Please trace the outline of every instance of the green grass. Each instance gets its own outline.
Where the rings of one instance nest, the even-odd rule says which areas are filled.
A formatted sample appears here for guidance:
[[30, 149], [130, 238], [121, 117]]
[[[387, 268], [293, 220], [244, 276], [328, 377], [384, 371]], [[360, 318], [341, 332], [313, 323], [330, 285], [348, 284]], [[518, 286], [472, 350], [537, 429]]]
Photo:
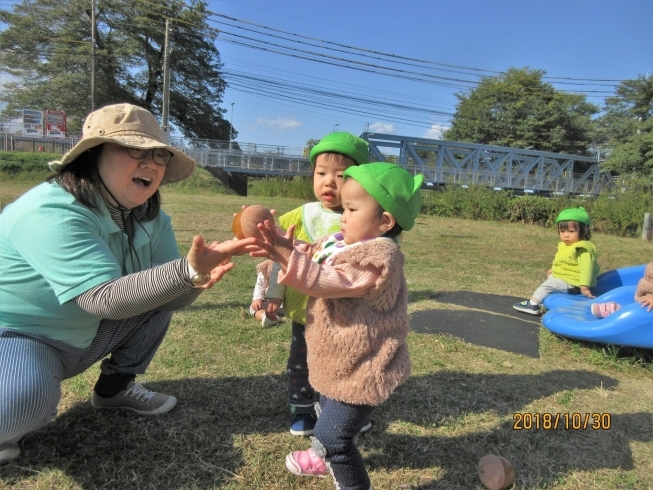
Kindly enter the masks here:
[[[359, 441], [375, 489], [482, 489], [476, 470], [478, 459], [487, 452], [502, 455], [515, 465], [517, 476], [515, 489], [653, 489], [653, 373], [650, 350], [628, 350], [567, 340], [540, 329], [540, 359], [468, 344], [451, 336], [410, 333], [409, 342], [413, 364], [413, 377], [371, 416], [375, 427]], [[48, 426], [23, 438], [24, 455], [14, 464], [0, 468], [0, 489], [93, 489], [97, 488], [158, 489], [333, 489], [330, 481], [294, 478], [283, 467], [287, 452], [308, 447], [309, 440], [289, 436], [284, 369], [290, 337], [289, 322], [265, 330], [247, 314], [255, 277], [255, 261], [243, 256], [235, 259], [236, 267], [218, 284], [185, 310], [174, 315], [169, 333], [145, 377], [150, 388], [173, 394], [180, 400], [174, 411], [162, 417], [144, 418], [127, 413], [93, 412], [88, 401], [98, 366], [64, 383], [59, 417]], [[555, 251], [556, 232], [536, 226], [420, 216], [414, 229], [403, 238], [411, 312], [434, 308], [433, 321], [438, 322], [438, 309], [451, 308], [430, 298], [439, 291], [465, 291], [527, 297], [542, 280]], [[172, 189], [163, 189], [164, 210], [171, 215], [182, 253], [186, 251], [193, 235], [199, 233], [209, 240], [230, 239], [231, 216], [243, 204], [259, 204], [285, 212], [302, 203], [297, 199], [254, 196], [249, 198], [213, 193], [191, 194]], [[588, 413], [610, 413], [610, 430], [513, 430], [514, 413]], [[653, 245], [641, 240], [596, 234], [594, 240], [599, 250], [602, 270], [651, 261]], [[5, 201], [14, 199], [32, 185], [15, 183], [2, 190]]]

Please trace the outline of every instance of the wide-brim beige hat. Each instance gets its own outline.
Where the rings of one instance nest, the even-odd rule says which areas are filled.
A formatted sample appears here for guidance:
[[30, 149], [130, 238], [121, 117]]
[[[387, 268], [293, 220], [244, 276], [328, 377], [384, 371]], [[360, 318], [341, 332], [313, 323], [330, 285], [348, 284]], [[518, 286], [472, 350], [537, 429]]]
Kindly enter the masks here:
[[84, 122], [82, 139], [58, 161], [49, 162], [50, 169], [55, 172], [59, 172], [68, 164], [73, 161], [81, 154], [87, 150], [104, 143], [112, 143], [127, 147], [143, 149], [165, 148], [172, 153], [173, 157], [166, 167], [165, 173], [160, 185], [177, 182], [185, 179], [193, 173], [195, 166], [195, 161], [180, 150], [163, 142], [163, 133], [154, 116], [147, 110], [131, 104], [124, 103], [107, 106], [89, 114]]

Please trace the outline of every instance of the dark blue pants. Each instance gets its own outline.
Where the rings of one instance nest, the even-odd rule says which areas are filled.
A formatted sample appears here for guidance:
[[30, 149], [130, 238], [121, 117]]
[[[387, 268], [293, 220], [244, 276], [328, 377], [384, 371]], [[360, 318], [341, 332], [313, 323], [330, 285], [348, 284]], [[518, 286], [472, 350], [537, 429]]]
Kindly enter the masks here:
[[309, 382], [309, 372], [307, 364], [307, 350], [305, 336], [305, 325], [292, 320], [292, 338], [290, 346], [290, 352], [287, 364], [288, 386], [288, 401], [293, 409], [292, 413], [314, 413], [315, 393]]
[[320, 405], [319, 416], [315, 428], [315, 435], [311, 438], [313, 449], [317, 455], [323, 458], [329, 465], [332, 473], [341, 490], [370, 490], [370, 480], [363, 459], [355, 444], [355, 438], [363, 427], [368, 421], [375, 407], [364, 405], [353, 405], [335, 401], [323, 395], [320, 398]]

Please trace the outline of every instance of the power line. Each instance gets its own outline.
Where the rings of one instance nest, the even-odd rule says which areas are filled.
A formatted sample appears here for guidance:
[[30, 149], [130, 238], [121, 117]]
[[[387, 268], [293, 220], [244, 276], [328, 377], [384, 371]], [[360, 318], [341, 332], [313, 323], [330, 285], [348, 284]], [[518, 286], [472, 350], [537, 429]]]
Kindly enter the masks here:
[[[227, 19], [233, 22], [238, 22], [243, 24], [255, 26], [262, 29], [281, 33], [298, 38], [310, 40], [333, 45], [353, 50], [370, 53], [403, 60], [415, 61], [421, 63], [441, 66], [449, 68], [454, 68], [489, 73], [496, 75], [502, 73], [496, 71], [478, 68], [461, 66], [414, 58], [363, 48], [352, 46], [294, 33], [251, 22], [210, 11], [207, 11], [208, 14]], [[583, 81], [600, 82], [623, 82], [623, 80], [609, 79], [593, 79], [562, 77], [554, 77], [546, 76], [542, 78], [550, 79]], [[213, 22], [220, 23], [220, 21], [212, 20]]]

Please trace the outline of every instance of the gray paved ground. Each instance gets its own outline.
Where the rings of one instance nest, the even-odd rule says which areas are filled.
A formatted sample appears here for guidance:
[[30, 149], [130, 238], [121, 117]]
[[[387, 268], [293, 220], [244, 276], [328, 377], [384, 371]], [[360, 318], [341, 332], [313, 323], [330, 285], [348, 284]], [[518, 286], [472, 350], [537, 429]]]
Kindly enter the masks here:
[[539, 359], [539, 347], [538, 332], [541, 324], [540, 318], [520, 313], [513, 309], [512, 305], [523, 298], [477, 293], [465, 291], [439, 292], [431, 298], [440, 303], [452, 304], [475, 309], [473, 310], [426, 310], [413, 313], [409, 316], [410, 330], [420, 333], [436, 333], [449, 334], [470, 343], [511, 352]]

